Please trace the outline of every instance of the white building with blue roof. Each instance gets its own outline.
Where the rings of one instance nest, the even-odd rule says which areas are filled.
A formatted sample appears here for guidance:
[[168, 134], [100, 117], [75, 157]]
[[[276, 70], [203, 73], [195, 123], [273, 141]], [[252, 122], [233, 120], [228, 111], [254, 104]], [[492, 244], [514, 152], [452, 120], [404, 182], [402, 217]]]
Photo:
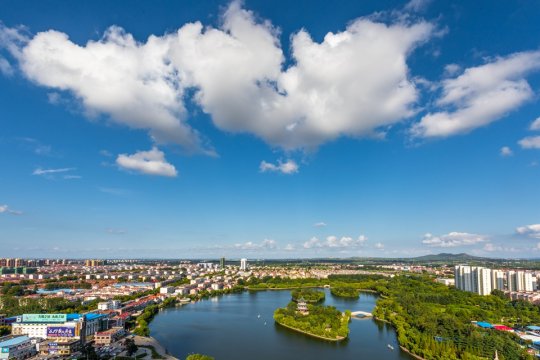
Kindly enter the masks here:
[[27, 335], [32, 338], [49, 339], [53, 338], [66, 340], [81, 339], [86, 343], [87, 337], [92, 336], [97, 332], [107, 328], [106, 317], [101, 314], [91, 313], [87, 314], [25, 314], [16, 317], [16, 321], [12, 323], [12, 334], [17, 335]]
[[35, 342], [30, 337], [25, 335], [21, 336], [9, 335], [11, 336], [0, 337], [0, 359], [12, 359], [19, 360], [26, 359], [33, 356], [37, 353], [36, 348]]

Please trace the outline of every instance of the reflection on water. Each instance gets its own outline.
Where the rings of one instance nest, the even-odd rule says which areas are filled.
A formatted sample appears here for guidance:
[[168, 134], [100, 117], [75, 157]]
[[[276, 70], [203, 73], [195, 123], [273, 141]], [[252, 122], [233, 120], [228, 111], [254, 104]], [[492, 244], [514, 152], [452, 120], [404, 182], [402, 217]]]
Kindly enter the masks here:
[[[155, 318], [150, 325], [151, 333], [170, 353], [181, 359], [192, 353], [203, 353], [213, 356], [218, 360], [240, 360], [245, 359], [270, 360], [327, 359], [364, 359], [391, 360], [412, 358], [399, 350], [394, 330], [387, 324], [369, 319], [353, 319], [350, 324], [350, 337], [345, 341], [336, 343], [321, 341], [302, 334], [291, 331], [275, 324], [272, 317], [275, 309], [286, 305], [290, 300], [290, 291], [263, 291], [228, 295], [162, 311]], [[362, 293], [359, 300], [336, 298], [326, 289], [325, 305], [332, 305], [343, 311], [348, 309], [354, 311], [372, 311], [376, 301], [375, 295]], [[388, 349], [388, 343], [395, 347], [394, 351]]]

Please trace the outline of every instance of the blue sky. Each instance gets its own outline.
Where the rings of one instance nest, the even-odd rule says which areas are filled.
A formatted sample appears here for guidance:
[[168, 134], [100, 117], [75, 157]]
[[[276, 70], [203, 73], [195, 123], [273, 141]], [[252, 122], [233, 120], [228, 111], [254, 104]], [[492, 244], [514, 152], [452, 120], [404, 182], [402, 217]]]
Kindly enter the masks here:
[[539, 4], [525, 1], [490, 2], [380, 1], [300, 1], [292, 3], [276, 1], [160, 1], [24, 2], [2, 0], [0, 18], [0, 197], [0, 251], [3, 257], [119, 257], [218, 258], [339, 257], [362, 256], [408, 257], [441, 252], [465, 252], [481, 256], [540, 257], [540, 41]]

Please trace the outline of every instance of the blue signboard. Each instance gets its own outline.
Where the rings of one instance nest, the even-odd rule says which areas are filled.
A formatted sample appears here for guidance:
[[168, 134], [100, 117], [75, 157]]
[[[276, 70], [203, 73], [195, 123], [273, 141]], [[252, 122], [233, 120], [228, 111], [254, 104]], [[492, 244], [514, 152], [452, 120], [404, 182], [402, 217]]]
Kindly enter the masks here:
[[48, 327], [47, 328], [47, 337], [63, 337], [61, 338], [68, 337], [74, 337], [75, 335], [75, 329], [76, 328], [72, 327], [50, 326]]

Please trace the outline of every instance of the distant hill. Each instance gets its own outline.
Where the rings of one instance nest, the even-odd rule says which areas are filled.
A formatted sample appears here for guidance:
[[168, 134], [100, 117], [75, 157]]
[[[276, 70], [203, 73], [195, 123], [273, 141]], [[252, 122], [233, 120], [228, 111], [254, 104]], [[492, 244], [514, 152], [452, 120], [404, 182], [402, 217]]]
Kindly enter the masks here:
[[464, 253], [455, 254], [449, 253], [441, 253], [439, 254], [427, 255], [411, 258], [411, 260], [418, 261], [450, 261], [454, 262], [463, 261], [463, 262], [470, 261], [479, 261], [488, 259], [485, 258], [474, 256]]

